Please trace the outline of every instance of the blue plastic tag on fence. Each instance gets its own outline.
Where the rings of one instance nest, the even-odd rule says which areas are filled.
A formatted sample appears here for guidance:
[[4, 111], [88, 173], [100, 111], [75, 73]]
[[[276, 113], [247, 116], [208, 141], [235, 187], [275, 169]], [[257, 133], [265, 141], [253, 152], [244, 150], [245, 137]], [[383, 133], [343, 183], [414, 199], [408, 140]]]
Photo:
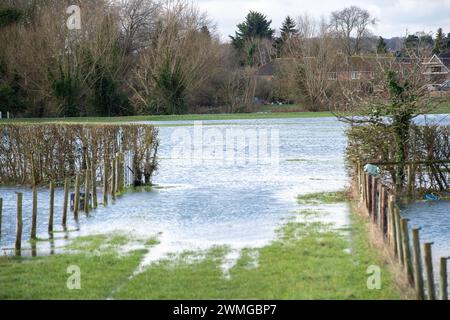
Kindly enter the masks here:
[[375, 177], [379, 177], [381, 175], [381, 171], [379, 167], [376, 166], [371, 164], [368, 164], [364, 166], [364, 171], [370, 175]]

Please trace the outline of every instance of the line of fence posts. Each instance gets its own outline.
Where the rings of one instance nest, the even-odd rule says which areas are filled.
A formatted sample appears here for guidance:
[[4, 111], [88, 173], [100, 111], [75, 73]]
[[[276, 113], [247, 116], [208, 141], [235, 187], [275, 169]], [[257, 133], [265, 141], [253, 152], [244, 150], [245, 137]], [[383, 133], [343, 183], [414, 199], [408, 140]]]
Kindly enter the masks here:
[[[96, 168], [93, 164], [84, 171], [84, 203], [81, 207], [81, 175], [76, 173], [75, 180], [73, 202], [71, 208], [73, 210], [74, 220], [78, 221], [80, 208], [89, 216], [90, 209], [98, 207], [97, 192], [97, 177]], [[110, 165], [112, 169], [110, 173], [109, 169], [109, 165], [105, 162], [103, 170], [103, 205], [107, 207], [108, 201], [108, 193], [110, 193], [113, 200], [117, 200], [117, 195], [123, 193], [125, 189], [124, 161], [122, 154], [117, 154]], [[38, 209], [38, 191], [37, 184], [34, 178], [34, 160], [32, 160], [33, 183], [32, 188], [31, 228], [30, 236], [30, 240], [34, 243], [37, 239]], [[16, 232], [15, 251], [17, 255], [21, 254], [22, 245], [23, 223], [23, 193], [17, 193], [16, 226]], [[53, 236], [54, 230], [55, 188], [56, 184], [52, 181], [49, 185], [49, 209], [48, 232], [51, 239]], [[69, 197], [72, 184], [70, 178], [65, 178], [64, 183], [64, 192], [61, 225], [67, 231], [67, 219], [69, 208]], [[0, 240], [2, 235], [3, 199], [0, 198]], [[92, 202], [90, 201], [92, 195]]]
[[[358, 190], [361, 203], [365, 206], [371, 221], [379, 228], [385, 242], [391, 249], [393, 254], [406, 273], [407, 278], [410, 284], [414, 287], [417, 300], [423, 300], [427, 297], [429, 301], [437, 298], [436, 292], [432, 258], [432, 243], [425, 243], [423, 246], [423, 258], [420, 245], [420, 228], [413, 228], [411, 231], [412, 237], [412, 247], [411, 245], [409, 220], [401, 217], [400, 209], [397, 203], [397, 199], [394, 193], [377, 178], [365, 172], [359, 163], [358, 167], [355, 171], [357, 175]], [[448, 300], [448, 291], [447, 264], [450, 257], [442, 257], [440, 261], [439, 288], [439, 298], [442, 300]], [[414, 193], [413, 177], [415, 169], [410, 164], [408, 167], [408, 180], [407, 187], [409, 196]], [[424, 284], [424, 272], [426, 277], [426, 288]]]

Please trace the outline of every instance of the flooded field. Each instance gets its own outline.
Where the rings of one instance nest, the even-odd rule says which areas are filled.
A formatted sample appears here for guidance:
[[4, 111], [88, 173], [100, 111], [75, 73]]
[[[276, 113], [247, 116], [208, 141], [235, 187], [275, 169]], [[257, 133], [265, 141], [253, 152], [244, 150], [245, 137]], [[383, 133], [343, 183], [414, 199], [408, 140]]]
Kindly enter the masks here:
[[[68, 232], [62, 232], [61, 226], [53, 242], [47, 241], [48, 201], [48, 191], [39, 190], [38, 236], [43, 240], [37, 243], [38, 255], [47, 254], [58, 251], [67, 240], [82, 235], [93, 235], [116, 232], [139, 238], [158, 237], [160, 243], [143, 261], [144, 266], [171, 253], [209, 248], [216, 245], [226, 245], [234, 249], [234, 254], [243, 248], [256, 248], [264, 246], [274, 239], [276, 229], [301, 208], [295, 198], [300, 194], [343, 190], [349, 182], [344, 163], [346, 140], [344, 132], [345, 125], [332, 118], [315, 119], [287, 119], [207, 121], [201, 123], [183, 122], [164, 123], [160, 130], [161, 146], [159, 152], [160, 163], [159, 170], [154, 179], [155, 187], [151, 192], [135, 192], [124, 195], [116, 203], [105, 208], [101, 205], [88, 217], [81, 215], [78, 225], [70, 218]], [[449, 202], [432, 204], [420, 203], [409, 208], [404, 212], [415, 226], [422, 226], [422, 239], [435, 242], [435, 257], [450, 253], [450, 243]], [[31, 189], [0, 188], [0, 197], [4, 198], [2, 237], [0, 245], [5, 250], [13, 247], [15, 232], [15, 191], [24, 192], [24, 244], [29, 238], [31, 207]], [[321, 207], [330, 215], [324, 215], [324, 221], [344, 227], [349, 221], [347, 204]], [[56, 190], [55, 225], [60, 226], [62, 206], [62, 190]], [[447, 116], [428, 116], [426, 122], [450, 123]], [[248, 136], [245, 145], [239, 144], [239, 135]]]
[[[58, 233], [55, 237], [55, 243], [43, 242], [38, 243], [38, 254], [44, 254], [58, 249], [65, 239], [83, 235], [100, 234], [108, 232], [119, 232], [136, 237], [158, 235], [161, 243], [152, 253], [148, 261], [158, 259], [166, 253], [183, 250], [208, 248], [214, 245], [227, 245], [237, 249], [245, 247], [261, 247], [275, 238], [275, 230], [294, 212], [300, 208], [295, 199], [298, 194], [342, 190], [348, 181], [344, 166], [345, 137], [343, 124], [330, 119], [303, 119], [212, 121], [203, 122], [203, 126], [182, 126], [185, 122], [173, 123], [173, 127], [160, 127], [161, 147], [159, 153], [161, 166], [153, 181], [156, 185], [152, 192], [128, 193], [106, 209], [101, 206], [88, 217], [82, 215], [77, 226], [71, 219], [68, 233]], [[1, 248], [11, 248], [14, 241], [15, 229], [15, 193], [18, 188], [1, 188], [0, 193], [4, 200], [3, 236], [1, 240]], [[39, 209], [38, 230], [40, 238], [47, 239], [48, 203], [48, 191], [39, 190]], [[240, 148], [238, 143], [232, 148], [234, 155], [226, 154], [226, 134], [241, 134], [241, 129], [250, 137], [247, 148]], [[24, 241], [29, 239], [31, 208], [31, 189], [20, 189], [24, 194]], [[335, 212], [336, 216], [327, 219], [345, 225], [347, 220], [347, 206], [340, 206]], [[61, 220], [62, 189], [56, 192], [55, 225], [59, 225]], [[203, 137], [202, 149], [197, 150], [199, 131]], [[262, 155], [261, 144], [268, 146], [268, 152]], [[190, 137], [180, 146], [180, 137]], [[256, 142], [259, 148], [257, 153], [253, 147]], [[258, 140], [251, 139], [256, 134]], [[225, 155], [219, 154], [223, 148]]]

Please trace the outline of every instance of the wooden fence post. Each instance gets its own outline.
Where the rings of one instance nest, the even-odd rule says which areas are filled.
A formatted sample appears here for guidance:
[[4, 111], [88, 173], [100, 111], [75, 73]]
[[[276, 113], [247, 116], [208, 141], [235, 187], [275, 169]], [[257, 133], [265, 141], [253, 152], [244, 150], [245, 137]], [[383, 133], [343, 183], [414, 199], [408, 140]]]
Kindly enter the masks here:
[[420, 248], [420, 241], [419, 228], [412, 229], [412, 236], [414, 252], [414, 275], [416, 294], [417, 300], [425, 300], [424, 283], [423, 277], [422, 260]]
[[117, 160], [118, 159], [114, 158], [112, 164], [112, 183], [111, 190], [112, 200], [115, 201], [116, 199], [116, 178], [117, 164]]
[[116, 168], [115, 166], [116, 171], [115, 176], [116, 174], [116, 179], [115, 184], [116, 190], [115, 188], [116, 195], [119, 194], [120, 194], [120, 157], [119, 153], [117, 153], [115, 158], [116, 164]]
[[388, 231], [387, 228], [387, 220], [386, 216], [387, 198], [386, 188], [382, 185], [381, 184], [380, 192], [381, 196], [380, 197], [380, 227], [385, 240], [387, 240]]
[[371, 186], [371, 180], [370, 176], [366, 173], [365, 172], [366, 188], [366, 208], [368, 211], [369, 217], [370, 215], [370, 204]]
[[31, 237], [30, 235], [31, 240], [36, 240], [37, 236], [37, 188], [35, 184], [33, 184], [32, 191], [32, 212], [31, 231]]
[[54, 186], [54, 182], [51, 182], [50, 185], [49, 189], [50, 193], [49, 213], [49, 218], [48, 231], [50, 235], [53, 235], [54, 216], [54, 201], [55, 193]]
[[388, 220], [389, 238], [389, 242], [394, 251], [394, 254], [396, 258], [398, 255], [398, 249], [396, 239], [396, 230], [394, 214], [395, 203], [393, 194], [389, 196], [388, 211]]
[[401, 219], [402, 235], [403, 245], [404, 255], [405, 267], [408, 279], [412, 285], [414, 282], [414, 276], [412, 270], [411, 251], [409, 238], [408, 219], [403, 218]]
[[383, 202], [382, 185], [383, 184], [379, 183], [377, 189], [378, 194], [377, 205], [377, 222], [378, 226], [380, 229], [381, 231], [382, 219], [382, 204]]
[[397, 236], [396, 240], [397, 244], [399, 261], [403, 266], [405, 263], [403, 247], [402, 230], [400, 213], [398, 207], [395, 207], [394, 211], [395, 215], [396, 234]]
[[361, 203], [365, 204], [366, 194], [366, 183], [365, 174], [362, 168], [360, 170], [361, 184], [360, 188], [361, 194]]
[[64, 184], [64, 191], [63, 208], [62, 221], [62, 225], [65, 229], [67, 225], [67, 221], [68, 205], [69, 197], [70, 179], [68, 178], [66, 178]]
[[78, 173], [76, 176], [75, 184], [75, 188], [74, 205], [74, 217], [77, 222], [79, 215], [80, 196], [80, 176]]
[[356, 165], [356, 173], [357, 181], [358, 193], [360, 196], [362, 192], [360, 191], [362, 190], [361, 185], [362, 182], [361, 177], [361, 165], [359, 160]]
[[103, 190], [103, 205], [106, 206], [107, 206], [108, 202], [108, 178], [108, 166], [106, 161], [105, 160], [104, 167], [104, 178], [103, 176], [104, 181]]
[[121, 152], [118, 156], [119, 161], [118, 168], [118, 192], [121, 194], [123, 194], [124, 190], [124, 181], [125, 177], [124, 176], [124, 156]]
[[447, 266], [447, 262], [449, 258], [441, 258], [440, 261], [440, 298], [445, 301], [448, 300], [448, 283]]
[[90, 210], [90, 186], [91, 172], [88, 168], [85, 173], [85, 187], [84, 192], [85, 190], [84, 203], [84, 211], [86, 215], [88, 215]]
[[427, 279], [427, 283], [428, 299], [431, 300], [436, 300], [435, 290], [434, 275], [433, 271], [432, 252], [432, 247], [433, 243], [425, 243], [424, 246], [424, 252], [425, 266]]
[[1, 241], [2, 233], [2, 218], [3, 204], [3, 200], [4, 199], [0, 198], [0, 239]]
[[21, 256], [21, 251], [22, 231], [23, 228], [22, 211], [23, 194], [18, 192], [17, 196], [17, 204], [16, 225], [16, 233], [15, 252], [17, 256]]
[[375, 177], [373, 175], [371, 178], [372, 182], [371, 199], [371, 211], [373, 222], [376, 222], [376, 207], [377, 203], [376, 199], [377, 195], [377, 181]]
[[415, 186], [415, 169], [412, 164], [408, 164], [407, 167], [408, 185], [408, 196], [412, 196], [414, 194]]
[[91, 183], [92, 191], [92, 195], [93, 199], [92, 206], [93, 209], [97, 209], [98, 205], [97, 192], [96, 174], [96, 170], [93, 162], [92, 165], [92, 169], [91, 174], [92, 178]]

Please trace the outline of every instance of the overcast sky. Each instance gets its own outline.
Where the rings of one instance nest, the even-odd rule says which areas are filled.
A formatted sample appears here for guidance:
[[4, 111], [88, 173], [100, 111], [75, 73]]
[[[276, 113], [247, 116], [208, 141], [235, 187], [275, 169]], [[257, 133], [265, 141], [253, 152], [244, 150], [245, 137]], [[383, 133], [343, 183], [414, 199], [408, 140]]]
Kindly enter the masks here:
[[328, 17], [331, 12], [348, 6], [355, 5], [367, 9], [378, 20], [378, 24], [373, 30], [374, 34], [386, 37], [402, 36], [408, 33], [413, 33], [420, 31], [435, 33], [438, 27], [442, 27], [445, 33], [450, 33], [450, 0], [332, 0], [196, 0], [201, 10], [208, 12], [210, 18], [217, 23], [218, 30], [224, 39], [235, 32], [237, 24], [243, 20], [248, 11], [253, 10], [261, 12], [268, 16], [273, 22], [273, 27], [278, 29], [285, 17], [289, 15], [295, 18], [302, 14], [307, 13], [317, 18], [324, 16]]

